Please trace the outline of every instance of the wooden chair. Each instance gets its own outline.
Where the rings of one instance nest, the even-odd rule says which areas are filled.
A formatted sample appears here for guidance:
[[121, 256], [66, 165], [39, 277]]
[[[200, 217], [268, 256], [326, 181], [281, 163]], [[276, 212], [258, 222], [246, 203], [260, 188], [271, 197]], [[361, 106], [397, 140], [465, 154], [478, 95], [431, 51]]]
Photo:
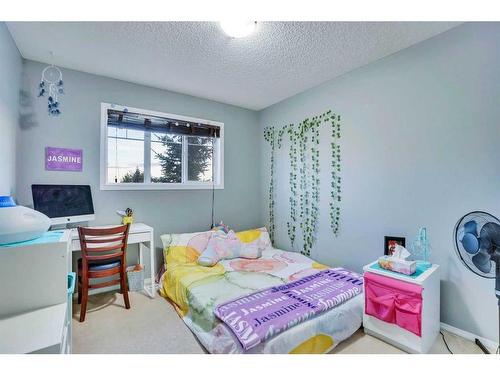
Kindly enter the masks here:
[[[91, 228], [79, 227], [78, 230], [82, 254], [82, 258], [78, 259], [78, 303], [81, 304], [80, 322], [84, 322], [86, 313], [89, 289], [95, 289], [120, 284], [120, 291], [123, 295], [126, 309], [130, 309], [130, 305], [126, 280], [126, 251], [129, 228], [129, 224], [110, 228]], [[113, 276], [118, 275], [120, 277], [109, 281], [98, 283], [90, 284], [90, 280]]]

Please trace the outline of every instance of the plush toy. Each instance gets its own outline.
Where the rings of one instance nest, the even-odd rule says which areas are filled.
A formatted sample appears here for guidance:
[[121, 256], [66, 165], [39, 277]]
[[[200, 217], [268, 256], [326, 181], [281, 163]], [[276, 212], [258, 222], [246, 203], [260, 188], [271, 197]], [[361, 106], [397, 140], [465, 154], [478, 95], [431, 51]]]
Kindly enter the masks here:
[[257, 244], [244, 244], [233, 230], [230, 230], [227, 234], [222, 231], [217, 231], [212, 234], [206, 248], [198, 258], [197, 262], [199, 265], [211, 267], [218, 263], [220, 260], [225, 259], [241, 258], [254, 259], [261, 257], [262, 251]]
[[134, 220], [133, 215], [133, 210], [130, 208], [126, 208], [126, 210], [122, 211], [117, 211], [117, 214], [121, 216], [122, 218], [122, 224], [126, 225], [127, 224], [132, 224]]

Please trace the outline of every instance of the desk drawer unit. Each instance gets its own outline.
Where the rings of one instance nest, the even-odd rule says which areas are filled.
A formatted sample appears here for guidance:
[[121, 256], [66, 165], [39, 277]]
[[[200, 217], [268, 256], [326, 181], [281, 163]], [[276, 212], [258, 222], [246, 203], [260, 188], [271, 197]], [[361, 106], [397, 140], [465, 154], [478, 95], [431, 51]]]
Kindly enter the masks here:
[[48, 232], [39, 239], [11, 245], [0, 246], [0, 273], [1, 277], [0, 290], [0, 320], [5, 318], [54, 305], [65, 303], [67, 298], [67, 279], [70, 255], [69, 250], [69, 231], [59, 231], [57, 232]]
[[440, 300], [438, 266], [434, 265], [421, 273], [418, 277], [412, 277], [384, 270], [373, 268], [373, 263], [364, 267], [364, 291], [365, 301], [363, 321], [365, 332], [381, 339], [410, 353], [425, 353], [429, 351], [439, 333], [440, 321]]

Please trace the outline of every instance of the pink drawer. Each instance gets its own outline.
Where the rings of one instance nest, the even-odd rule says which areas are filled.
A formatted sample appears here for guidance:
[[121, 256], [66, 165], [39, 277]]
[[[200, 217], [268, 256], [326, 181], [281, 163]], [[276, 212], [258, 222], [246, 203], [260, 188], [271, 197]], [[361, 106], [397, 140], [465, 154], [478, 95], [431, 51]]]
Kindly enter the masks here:
[[395, 324], [421, 337], [422, 303], [422, 287], [418, 285], [383, 276], [368, 272], [364, 273], [365, 299], [365, 313], [375, 317], [386, 322]]

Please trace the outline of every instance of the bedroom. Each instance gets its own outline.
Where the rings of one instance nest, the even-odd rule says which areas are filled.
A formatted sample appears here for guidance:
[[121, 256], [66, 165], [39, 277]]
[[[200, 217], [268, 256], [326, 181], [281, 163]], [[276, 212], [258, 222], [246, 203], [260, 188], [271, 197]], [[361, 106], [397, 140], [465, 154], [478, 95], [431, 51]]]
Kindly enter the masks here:
[[[155, 16], [97, 21], [90, 14], [76, 21], [72, 15], [26, 21], [26, 15], [3, 18], [0, 27], [2, 141], [0, 145], [1, 181], [0, 244], [1, 315], [2, 353], [63, 352], [78, 354], [328, 353], [337, 354], [391, 354], [402, 353], [477, 354], [498, 349], [498, 286], [494, 286], [500, 209], [498, 157], [500, 24], [453, 16], [404, 22], [408, 17], [395, 14], [393, 19], [370, 16], [366, 20], [264, 21], [278, 18], [263, 13], [256, 22], [215, 22], [217, 15], [196, 23], [197, 16], [145, 22]], [[43, 344], [20, 333], [40, 328], [42, 315], [52, 322], [59, 313], [65, 338], [51, 328], [41, 340], [55, 334], [59, 339]], [[124, 243], [115, 257], [96, 261], [95, 236], [114, 236]], [[35, 214], [42, 229], [36, 235], [28, 231], [29, 224], [10, 216], [17, 212]], [[67, 293], [67, 274], [73, 272], [74, 293]], [[389, 272], [385, 256], [403, 269]], [[103, 288], [95, 288], [95, 281], [102, 276]], [[103, 226], [118, 228], [115, 233], [106, 232]], [[98, 232], [77, 227], [101, 227]]]

